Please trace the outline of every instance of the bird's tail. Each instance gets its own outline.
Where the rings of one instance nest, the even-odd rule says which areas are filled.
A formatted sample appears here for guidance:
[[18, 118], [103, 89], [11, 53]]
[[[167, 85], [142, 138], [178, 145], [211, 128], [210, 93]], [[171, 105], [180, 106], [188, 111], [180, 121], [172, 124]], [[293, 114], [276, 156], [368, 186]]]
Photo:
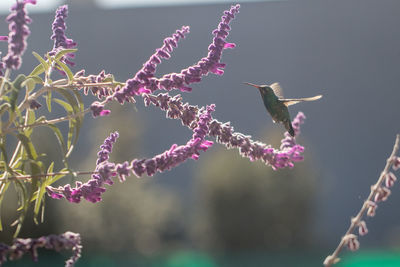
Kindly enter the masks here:
[[293, 130], [292, 124], [290, 120], [288, 120], [284, 122], [284, 125], [288, 132], [293, 138], [295, 135], [294, 128]]

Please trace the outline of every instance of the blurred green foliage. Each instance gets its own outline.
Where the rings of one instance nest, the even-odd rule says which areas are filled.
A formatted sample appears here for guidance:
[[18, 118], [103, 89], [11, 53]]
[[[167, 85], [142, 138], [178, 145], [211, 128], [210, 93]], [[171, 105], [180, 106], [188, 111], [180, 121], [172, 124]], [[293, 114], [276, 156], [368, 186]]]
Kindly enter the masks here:
[[[198, 242], [202, 244], [203, 248], [230, 251], [234, 250], [249, 251], [271, 249], [285, 249], [297, 247], [304, 248], [311, 244], [312, 211], [313, 207], [315, 173], [306, 163], [299, 163], [292, 169], [274, 171], [260, 162], [250, 162], [246, 159], [241, 158], [235, 150], [228, 151], [218, 148], [208, 152], [207, 155], [197, 167], [196, 176], [197, 185], [195, 187], [198, 211], [194, 220], [192, 232]], [[279, 140], [282, 133], [265, 135], [265, 139]], [[304, 157], [309, 160], [309, 154]]]

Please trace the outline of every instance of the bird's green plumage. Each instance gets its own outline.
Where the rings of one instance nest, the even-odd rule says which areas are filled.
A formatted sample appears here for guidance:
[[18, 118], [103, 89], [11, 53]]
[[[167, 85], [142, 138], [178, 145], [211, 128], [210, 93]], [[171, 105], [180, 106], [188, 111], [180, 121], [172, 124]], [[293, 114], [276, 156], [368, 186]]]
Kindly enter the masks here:
[[261, 95], [265, 106], [267, 110], [270, 114], [272, 118], [275, 122], [284, 122], [288, 120], [290, 121], [290, 115], [287, 107], [284, 103], [284, 102], [278, 99], [278, 98], [275, 94], [272, 89], [267, 86], [263, 86], [259, 88], [259, 90]]
[[281, 92], [281, 89], [278, 83], [275, 83], [269, 86], [267, 85], [258, 85], [246, 82], [245, 84], [258, 88], [263, 99], [264, 105], [271, 116], [274, 122], [281, 123], [283, 124], [291, 136], [295, 137], [295, 133], [291, 121], [288, 106], [299, 102], [306, 101], [313, 101], [321, 98], [322, 95], [306, 98], [290, 99], [283, 99]]

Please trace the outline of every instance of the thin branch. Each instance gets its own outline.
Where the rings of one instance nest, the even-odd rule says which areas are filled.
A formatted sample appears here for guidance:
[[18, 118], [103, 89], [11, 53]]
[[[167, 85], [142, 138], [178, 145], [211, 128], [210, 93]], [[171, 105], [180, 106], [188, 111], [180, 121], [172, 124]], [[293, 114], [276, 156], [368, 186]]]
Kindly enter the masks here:
[[46, 120], [39, 122], [31, 124], [22, 125], [7, 129], [7, 130], [2, 133], [5, 134], [6, 134], [11, 132], [15, 130], [22, 129], [30, 127], [35, 127], [44, 125], [55, 124], [61, 122], [66, 121], [73, 118], [83, 115], [90, 111], [90, 108], [88, 108], [84, 110], [84, 111], [69, 115], [55, 119], [51, 120]]
[[64, 175], [72, 174], [77, 176], [80, 175], [87, 175], [98, 174], [98, 172], [94, 171], [78, 172], [74, 172], [65, 171], [61, 172], [55, 172], [43, 174], [33, 175], [24, 175], [10, 176], [6, 178], [0, 178], [0, 182], [4, 180], [25, 180], [33, 178], [44, 178], [49, 176]]
[[393, 147], [393, 150], [386, 162], [386, 165], [384, 169], [381, 173], [379, 178], [375, 185], [371, 186], [371, 191], [368, 197], [364, 202], [362, 207], [358, 213], [357, 216], [351, 219], [351, 223], [346, 233], [342, 238], [338, 246], [332, 255], [330, 255], [325, 259], [324, 264], [325, 267], [329, 267], [339, 261], [338, 255], [349, 240], [348, 236], [349, 237], [360, 223], [362, 218], [369, 207], [369, 203], [371, 202], [373, 198], [380, 188], [390, 168], [394, 162], [397, 153], [399, 149], [400, 134], [397, 134], [395, 143]]
[[114, 82], [100, 82], [98, 83], [83, 83], [65, 84], [53, 84], [52, 87], [59, 88], [68, 88], [85, 87], [115, 87], [119, 85], [123, 85], [126, 83]]

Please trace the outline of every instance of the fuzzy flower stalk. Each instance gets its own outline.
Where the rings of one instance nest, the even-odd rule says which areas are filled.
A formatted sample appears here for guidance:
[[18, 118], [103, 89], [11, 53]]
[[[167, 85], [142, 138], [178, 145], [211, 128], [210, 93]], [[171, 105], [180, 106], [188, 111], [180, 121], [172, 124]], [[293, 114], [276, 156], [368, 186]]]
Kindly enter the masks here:
[[[54, 56], [60, 49], [71, 49], [76, 47], [77, 43], [70, 39], [65, 36], [66, 25], [65, 21], [68, 15], [68, 5], [63, 5], [57, 9], [54, 21], [52, 25], [52, 29], [53, 33], [50, 39], [54, 40], [54, 45], [52, 51], [49, 52], [49, 55]], [[76, 64], [69, 59], [75, 58], [73, 53], [68, 53], [59, 60], [72, 66]]]
[[[233, 127], [224, 128], [223, 124], [212, 118], [211, 113], [215, 109], [215, 105], [206, 106], [206, 110], [191, 106], [187, 104], [181, 105], [187, 110], [167, 112], [167, 117], [180, 118], [183, 124], [193, 127], [193, 134], [191, 139], [184, 145], [179, 146], [175, 144], [168, 150], [151, 158], [135, 159], [129, 162], [115, 164], [108, 161], [112, 146], [118, 136], [117, 132], [111, 134], [105, 141], [98, 153], [97, 167], [91, 179], [87, 183], [76, 182], [74, 189], [69, 184], [56, 188], [49, 186], [46, 189], [48, 194], [51, 198], [58, 199], [64, 198], [73, 203], [79, 203], [82, 197], [87, 200], [94, 203], [102, 200], [100, 195], [106, 191], [105, 184], [112, 185], [114, 176], [118, 176], [121, 183], [124, 182], [131, 171], [135, 176], [140, 177], [144, 175], [152, 176], [157, 172], [163, 172], [178, 166], [190, 158], [197, 160], [201, 151], [205, 151], [214, 143], [205, 139], [207, 135], [217, 137], [217, 141], [225, 145], [229, 148], [238, 148], [242, 156], [250, 158], [250, 160], [263, 160], [266, 164], [270, 164], [274, 170], [275, 169], [293, 166], [293, 162], [302, 160], [301, 152], [303, 152], [305, 148], [296, 144], [294, 138], [287, 133], [282, 141], [281, 149], [277, 150], [259, 142], [252, 141], [249, 136], [233, 132]], [[300, 131], [300, 125], [304, 122], [305, 116], [300, 112], [295, 118], [293, 122], [293, 127], [298, 135]], [[221, 125], [219, 133], [209, 127], [218, 127], [215, 125]], [[174, 107], [180, 106], [179, 101], [175, 101]], [[196, 112], [196, 114], [187, 114], [191, 112]]]
[[133, 78], [126, 81], [125, 86], [115, 91], [114, 95], [106, 100], [109, 101], [113, 98], [122, 104], [123, 103], [130, 100], [133, 96], [145, 93], [152, 93], [157, 90], [165, 90], [169, 91], [173, 89], [177, 89], [183, 92], [187, 92], [192, 90], [188, 85], [202, 81], [201, 77], [206, 75], [211, 72], [218, 75], [222, 75], [225, 64], [220, 62], [223, 50], [227, 48], [234, 48], [236, 44], [225, 42], [229, 32], [230, 28], [229, 24], [239, 11], [240, 5], [233, 5], [230, 10], [225, 11], [217, 28], [213, 32], [214, 37], [212, 42], [208, 48], [208, 55], [200, 60], [196, 64], [184, 69], [179, 73], [173, 73], [167, 74], [160, 78], [154, 76], [157, 65], [161, 63], [161, 59], [167, 59], [171, 57], [171, 53], [179, 40], [185, 37], [185, 34], [189, 32], [189, 27], [184, 26], [174, 34], [164, 40], [164, 45], [156, 51], [144, 65], [142, 69], [137, 72]]
[[[290, 136], [286, 131], [285, 138], [281, 140], [281, 144], [280, 149], [275, 149], [261, 142], [252, 140], [250, 136], [235, 131], [229, 122], [223, 123], [214, 118], [210, 121], [208, 135], [215, 138], [217, 142], [224, 145], [229, 149], [233, 148], [237, 148], [242, 156], [248, 158], [252, 161], [260, 160], [269, 165], [275, 170], [287, 167], [293, 167], [295, 162], [302, 161], [303, 157], [304, 147], [297, 144], [295, 138]], [[166, 117], [172, 119], [177, 119], [181, 120], [182, 124], [192, 129], [197, 125], [198, 118], [196, 114], [198, 107], [182, 102], [182, 97], [178, 95], [172, 97], [165, 93], [161, 93], [157, 95], [147, 94], [143, 95], [146, 106], [153, 105], [166, 112]], [[305, 115], [300, 111], [294, 119], [292, 123], [296, 136], [300, 133], [300, 126], [305, 122]]]
[[342, 238], [338, 246], [333, 253], [326, 258], [323, 266], [328, 267], [340, 261], [339, 254], [345, 245], [352, 251], [358, 250], [360, 245], [357, 235], [353, 233], [357, 227], [359, 235], [364, 235], [368, 233], [366, 222], [362, 219], [365, 214], [370, 217], [375, 216], [378, 203], [382, 201], [386, 201], [391, 193], [389, 188], [393, 186], [397, 179], [395, 175], [390, 171], [391, 167], [395, 171], [400, 168], [400, 157], [397, 156], [400, 144], [400, 134], [397, 134], [395, 143], [391, 154], [387, 160], [386, 165], [377, 182], [371, 186], [371, 191], [368, 197], [364, 202], [363, 205], [357, 215], [353, 218], [351, 220], [350, 226], [345, 234]]
[[[102, 102], [96, 101], [91, 106], [93, 116], [102, 116], [110, 114], [110, 110], [104, 110], [104, 103], [114, 99], [122, 104], [125, 102], [132, 102], [135, 95], [142, 95], [147, 106], [151, 104], [156, 106], [167, 112], [167, 118], [181, 119], [183, 124], [192, 129], [196, 126], [198, 118], [196, 114], [198, 107], [182, 103], [180, 94], [171, 98], [168, 93], [155, 95], [151, 94], [157, 89], [166, 90], [178, 89], [184, 92], [192, 90], [187, 85], [201, 81], [201, 77], [211, 72], [215, 74], [222, 75], [225, 64], [220, 62], [223, 50], [227, 48], [233, 48], [235, 45], [226, 41], [230, 28], [229, 24], [238, 12], [240, 5], [234, 5], [229, 10], [225, 11], [222, 17], [217, 29], [213, 31], [214, 36], [213, 41], [209, 47], [209, 53], [196, 64], [183, 70], [179, 73], [173, 73], [165, 75], [161, 78], [156, 78], [154, 75], [158, 64], [161, 63], [161, 58], [170, 58], [170, 53], [177, 45], [177, 41], [185, 36], [183, 35], [188, 32], [188, 27], [184, 27], [176, 32], [173, 36], [165, 39], [164, 44], [161, 48], [157, 50], [136, 74], [133, 78], [126, 81], [125, 86], [116, 89], [114, 94], [106, 97], [106, 101]], [[278, 150], [260, 142], [254, 141], [248, 136], [239, 133], [235, 133], [229, 123], [222, 123], [215, 119], [213, 119], [209, 126], [209, 131], [208, 135], [216, 138], [217, 142], [223, 144], [228, 148], [238, 148], [242, 156], [247, 157], [252, 161], [261, 160], [270, 165], [275, 170], [281, 168], [294, 166], [293, 162], [304, 160], [301, 154], [305, 149], [301, 146], [296, 144], [295, 139], [287, 135], [282, 141], [281, 148]], [[299, 113], [293, 122], [296, 132], [299, 132], [299, 125], [304, 122], [305, 117], [303, 113]]]
[[0, 243], [0, 266], [2, 266], [8, 259], [12, 261], [20, 259], [23, 255], [28, 253], [31, 254], [33, 261], [38, 262], [38, 248], [44, 248], [49, 249], [57, 251], [66, 250], [71, 250], [73, 254], [66, 262], [66, 267], [70, 267], [74, 266], [77, 261], [81, 256], [81, 252], [82, 248], [81, 243], [81, 239], [79, 234], [71, 232], [65, 232], [64, 234], [58, 235], [53, 235], [45, 236], [38, 238], [27, 238], [25, 239], [21, 238], [17, 238], [11, 246], [5, 245], [7, 244]]
[[31, 18], [27, 14], [26, 7], [25, 9], [26, 4], [36, 4], [36, 0], [25, 0], [21, 1], [17, 1], [11, 8], [11, 13], [6, 19], [7, 23], [9, 23], [8, 50], [7, 54], [2, 60], [2, 61], [7, 69], [19, 69], [21, 65], [22, 61], [22, 56], [26, 49], [27, 45], [26, 41], [30, 33], [29, 27], [27, 25], [31, 23]]
[[56, 188], [49, 186], [46, 189], [48, 194], [51, 198], [58, 199], [64, 198], [73, 203], [79, 203], [82, 197], [87, 200], [94, 203], [102, 200], [100, 195], [106, 191], [105, 184], [111, 185], [115, 182], [111, 178], [118, 175], [120, 182], [124, 182], [131, 172], [139, 178], [144, 174], [152, 176], [157, 172], [163, 172], [179, 165], [190, 158], [195, 160], [199, 159], [200, 151], [206, 151], [214, 143], [205, 139], [209, 130], [208, 126], [211, 119], [211, 113], [216, 108], [213, 104], [204, 109], [199, 110], [199, 121], [193, 132], [192, 138], [184, 145], [178, 146], [177, 144], [173, 144], [170, 149], [162, 153], [151, 158], [143, 159], [134, 159], [130, 163], [126, 162], [117, 164], [108, 161], [113, 146], [118, 136], [117, 132], [113, 133], [105, 140], [103, 145], [101, 145], [96, 164], [95, 174], [92, 175], [92, 179], [85, 183], [77, 182], [73, 189], [69, 184]]

